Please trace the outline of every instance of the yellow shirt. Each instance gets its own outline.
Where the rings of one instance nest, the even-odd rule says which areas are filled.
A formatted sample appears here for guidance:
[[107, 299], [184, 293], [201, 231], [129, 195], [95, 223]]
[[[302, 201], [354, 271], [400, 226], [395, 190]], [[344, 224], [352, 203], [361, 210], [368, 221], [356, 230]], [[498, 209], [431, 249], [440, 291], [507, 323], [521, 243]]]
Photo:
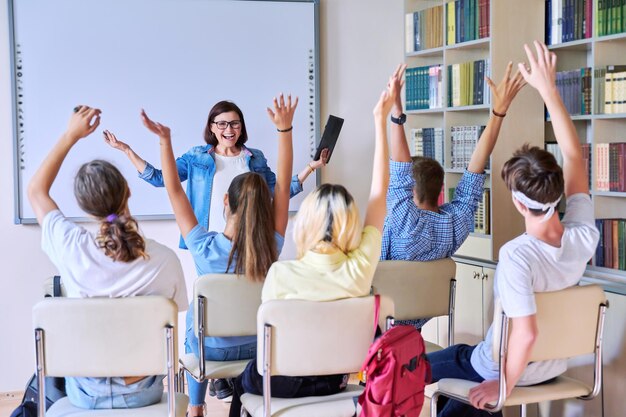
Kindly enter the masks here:
[[298, 260], [275, 262], [269, 269], [262, 292], [262, 302], [276, 299], [297, 299], [315, 301], [327, 301], [346, 298], [365, 296], [369, 294], [372, 281], [380, 256], [382, 235], [379, 230], [372, 226], [367, 226], [363, 230], [359, 247], [347, 254], [339, 251], [328, 254], [322, 254], [310, 251], [306, 252], [302, 258]]

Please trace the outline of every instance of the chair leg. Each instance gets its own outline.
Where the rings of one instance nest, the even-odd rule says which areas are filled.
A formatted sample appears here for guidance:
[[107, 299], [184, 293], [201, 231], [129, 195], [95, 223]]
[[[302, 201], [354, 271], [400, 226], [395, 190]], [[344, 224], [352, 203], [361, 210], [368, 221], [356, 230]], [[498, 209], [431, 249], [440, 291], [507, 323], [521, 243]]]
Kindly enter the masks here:
[[527, 415], [527, 405], [525, 404], [521, 404], [520, 407], [520, 417], [526, 417]]
[[181, 368], [179, 368], [177, 378], [177, 392], [185, 394], [185, 371]]
[[439, 394], [438, 392], [434, 392], [431, 398], [430, 410], [430, 416], [432, 417], [436, 417], [437, 415], [437, 405]]

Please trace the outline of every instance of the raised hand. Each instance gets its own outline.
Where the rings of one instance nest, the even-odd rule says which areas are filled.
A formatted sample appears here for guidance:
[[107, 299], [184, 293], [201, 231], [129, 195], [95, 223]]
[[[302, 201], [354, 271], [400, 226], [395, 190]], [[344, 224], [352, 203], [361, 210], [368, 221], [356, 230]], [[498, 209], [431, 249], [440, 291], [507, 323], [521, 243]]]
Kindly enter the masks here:
[[291, 94], [287, 95], [287, 102], [282, 92], [279, 97], [273, 99], [273, 110], [268, 107], [267, 112], [270, 119], [274, 124], [278, 130], [283, 131], [292, 128], [293, 117], [298, 103], [298, 97], [292, 102]]
[[328, 161], [329, 155], [329, 150], [328, 148], [324, 148], [320, 153], [320, 157], [316, 160], [309, 163], [310, 169], [311, 167], [314, 171], [315, 170], [326, 165]]
[[80, 105], [74, 109], [74, 113], [70, 118], [66, 132], [67, 137], [74, 141], [76, 141], [89, 135], [94, 132], [100, 123], [100, 118], [101, 110], [84, 105]]
[[536, 56], [531, 50], [529, 46], [525, 44], [524, 47], [530, 66], [529, 70], [524, 63], [518, 63], [519, 70], [526, 82], [539, 91], [542, 95], [548, 93], [550, 90], [555, 88], [556, 72], [556, 66], [557, 58], [555, 53], [549, 51], [546, 45], [542, 42], [534, 41], [534, 45], [536, 50]]
[[141, 109], [141, 116], [142, 122], [147, 129], [153, 133], [157, 135], [162, 139], [171, 140], [171, 133], [170, 128], [160, 123], [154, 121], [149, 118], [145, 111], [146, 110]]
[[505, 114], [517, 93], [527, 84], [519, 70], [511, 79], [512, 62], [509, 62], [504, 75], [498, 86], [487, 76], [484, 76], [491, 90], [493, 98], [493, 110], [498, 113]]
[[407, 67], [407, 64], [399, 64], [398, 66], [392, 75], [390, 79], [390, 83], [395, 83], [394, 88], [397, 92], [394, 103], [393, 109], [395, 112], [402, 113], [402, 105], [401, 96], [400, 92], [405, 83], [403, 76]]
[[386, 118], [391, 110], [399, 93], [399, 89], [400, 83], [396, 82], [395, 78], [393, 75], [389, 80], [387, 87], [387, 89], [382, 92], [377, 103], [374, 108], [373, 111], [375, 118]]
[[107, 130], [104, 130], [103, 133], [105, 143], [106, 143], [113, 148], [121, 151], [125, 153], [129, 151], [131, 149], [129, 145], [122, 141], [118, 140], [116, 136], [111, 132]]

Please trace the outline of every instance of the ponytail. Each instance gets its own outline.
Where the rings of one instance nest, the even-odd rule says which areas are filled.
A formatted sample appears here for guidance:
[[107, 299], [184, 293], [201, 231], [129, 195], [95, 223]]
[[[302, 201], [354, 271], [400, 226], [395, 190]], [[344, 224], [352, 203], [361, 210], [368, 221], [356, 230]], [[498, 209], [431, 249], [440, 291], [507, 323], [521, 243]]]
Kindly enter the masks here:
[[263, 282], [272, 263], [278, 259], [278, 251], [276, 247], [274, 222], [270, 191], [265, 181], [258, 173], [246, 173], [237, 176], [232, 182], [228, 190], [229, 198], [229, 208], [237, 223], [232, 241], [232, 248], [228, 258], [227, 272], [234, 260], [234, 273], [245, 276], [249, 279], [258, 282]]
[[129, 262], [141, 257], [145, 259], [148, 257], [145, 251], [145, 242], [142, 236], [138, 232], [138, 225], [135, 219], [126, 215], [111, 215], [100, 224], [100, 231], [96, 239], [99, 247], [104, 250], [106, 256], [111, 257], [114, 261]]

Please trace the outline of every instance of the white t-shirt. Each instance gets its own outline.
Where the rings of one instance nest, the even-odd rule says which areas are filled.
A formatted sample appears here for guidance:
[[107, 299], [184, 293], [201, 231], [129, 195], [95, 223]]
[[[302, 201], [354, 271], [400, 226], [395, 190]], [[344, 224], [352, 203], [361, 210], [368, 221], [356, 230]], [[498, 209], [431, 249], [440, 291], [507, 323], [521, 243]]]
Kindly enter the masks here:
[[226, 156], [220, 155], [215, 152], [213, 154], [215, 161], [215, 172], [212, 185], [208, 230], [220, 232], [224, 230], [226, 223], [223, 212], [224, 204], [224, 196], [227, 192], [232, 181], [236, 176], [250, 171], [243, 151], [236, 156]]
[[[599, 238], [599, 233], [595, 226], [593, 207], [589, 196], [585, 194], [576, 194], [568, 197], [565, 215], [562, 222], [564, 229], [560, 248], [554, 247], [528, 234], [522, 235], [505, 244], [500, 250], [498, 263], [495, 274], [494, 297], [500, 301], [504, 311], [508, 317], [524, 317], [536, 314], [535, 292], [555, 291], [577, 285], [585, 270], [588, 261], [595, 251]], [[471, 363], [476, 372], [487, 380], [498, 379], [498, 363], [492, 360], [493, 324], [489, 329], [485, 339], [474, 350], [471, 357]], [[567, 365], [567, 360], [530, 362], [516, 385], [532, 385], [551, 379], [565, 372]]]
[[42, 248], [57, 268], [69, 297], [83, 298], [92, 297], [124, 297], [140, 295], [158, 295], [170, 298], [178, 305], [179, 311], [185, 311], [189, 305], [183, 272], [179, 259], [172, 250], [150, 239], [145, 239], [147, 259], [139, 258], [129, 262], [116, 261], [105, 255], [103, 250], [99, 248], [94, 235], [82, 227], [65, 218], [59, 210], [50, 211], [44, 218], [42, 225]]

